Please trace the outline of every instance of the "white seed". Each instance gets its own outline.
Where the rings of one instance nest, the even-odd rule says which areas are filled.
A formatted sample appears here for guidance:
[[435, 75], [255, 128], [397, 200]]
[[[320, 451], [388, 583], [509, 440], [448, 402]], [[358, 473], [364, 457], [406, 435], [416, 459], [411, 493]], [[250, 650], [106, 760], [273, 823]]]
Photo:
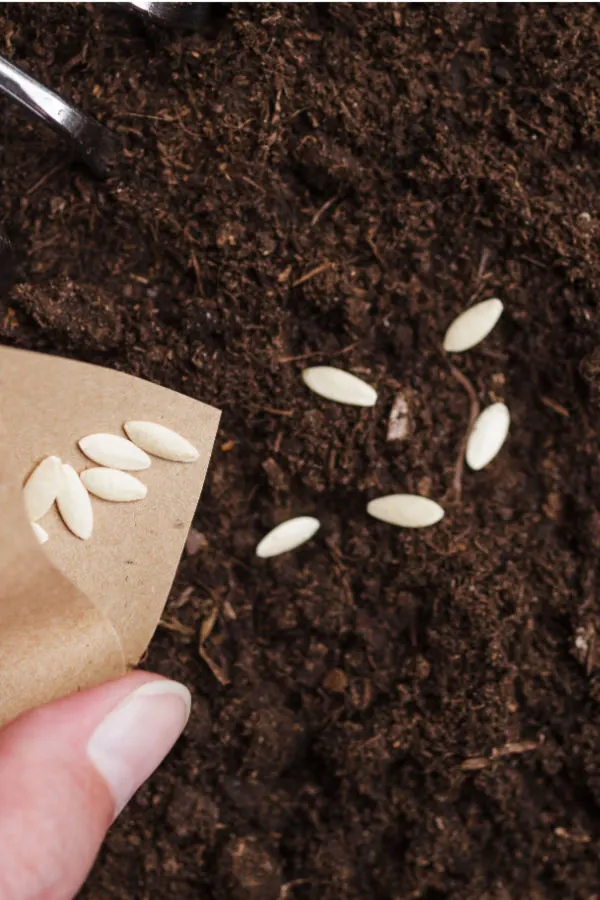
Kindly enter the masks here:
[[61, 516], [65, 524], [71, 532], [82, 540], [86, 540], [91, 536], [93, 528], [93, 512], [89, 494], [73, 467], [64, 463], [62, 467], [63, 473], [62, 484], [57, 497], [57, 505]]
[[193, 445], [178, 433], [160, 424], [146, 421], [130, 421], [124, 424], [124, 428], [129, 438], [139, 447], [151, 454], [163, 459], [179, 462], [192, 462], [198, 459], [200, 453]]
[[287, 520], [274, 528], [261, 540], [256, 549], [256, 555], [261, 558], [269, 558], [294, 549], [312, 538], [320, 527], [320, 522], [314, 517], [302, 516]]
[[90, 459], [99, 465], [121, 470], [140, 471], [149, 468], [151, 464], [150, 458], [142, 449], [126, 438], [115, 434], [97, 433], [85, 437], [79, 440], [79, 446], [82, 452]]
[[421, 528], [431, 526], [440, 521], [444, 515], [444, 511], [441, 506], [431, 499], [419, 495], [407, 494], [392, 494], [372, 500], [367, 506], [367, 513], [375, 518], [387, 523], [407, 528]]
[[333, 401], [363, 407], [373, 407], [377, 400], [377, 393], [375, 389], [359, 378], [348, 372], [338, 368], [326, 366], [318, 366], [305, 369], [302, 373], [302, 377], [308, 388], [320, 396]]
[[23, 497], [26, 513], [29, 521], [34, 522], [43, 517], [49, 510], [55, 501], [62, 482], [62, 467], [61, 460], [56, 456], [47, 456], [35, 469], [26, 482], [23, 492]]
[[40, 545], [44, 544], [48, 541], [49, 537], [47, 533], [40, 525], [33, 521], [31, 524], [35, 535]]
[[503, 311], [503, 302], [495, 297], [478, 303], [461, 313], [451, 324], [446, 332], [443, 343], [444, 350], [448, 352], [461, 352], [471, 348], [483, 340], [492, 330], [498, 321]]
[[494, 403], [482, 411], [475, 422], [468, 438], [466, 450], [466, 461], [470, 468], [476, 471], [485, 467], [499, 452], [507, 437], [510, 424], [510, 412], [504, 403]]
[[140, 480], [126, 472], [111, 468], [99, 467], [85, 470], [80, 474], [81, 481], [90, 493], [104, 500], [116, 502], [126, 502], [144, 499], [147, 494], [147, 487]]

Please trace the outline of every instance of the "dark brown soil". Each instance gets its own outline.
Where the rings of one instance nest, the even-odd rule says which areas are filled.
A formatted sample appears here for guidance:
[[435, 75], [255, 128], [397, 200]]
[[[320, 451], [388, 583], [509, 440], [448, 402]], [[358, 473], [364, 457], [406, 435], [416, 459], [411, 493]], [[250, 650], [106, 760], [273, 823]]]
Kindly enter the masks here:
[[[88, 900], [485, 900], [600, 897], [600, 653], [596, 660], [598, 555], [600, 548], [599, 384], [600, 20], [597, 4], [268, 5], [236, 7], [215, 35], [165, 33], [116, 7], [12, 4], [0, 10], [3, 52], [88, 110], [120, 135], [125, 147], [120, 166], [103, 185], [68, 159], [60, 140], [2, 101], [0, 220], [16, 245], [18, 289], [3, 303], [1, 336], [6, 342], [114, 366], [190, 393], [224, 409], [222, 429], [195, 527], [207, 540], [183, 561], [168, 609], [144, 664], [190, 685], [196, 698], [194, 718], [176, 751], [118, 821], [82, 896]], [[505, 398], [513, 415], [511, 438], [499, 458], [480, 474], [456, 472], [458, 453], [469, 416], [469, 396], [439, 348], [446, 325], [472, 298], [503, 297], [507, 313], [485, 344], [453, 360], [484, 402]], [[365, 412], [322, 402], [304, 388], [299, 374], [308, 361], [343, 365], [379, 387], [380, 403]], [[389, 491], [420, 491], [441, 501], [448, 512], [441, 525], [423, 532], [398, 531], [365, 517], [366, 501]], [[277, 520], [299, 513], [317, 514], [324, 524], [316, 540], [293, 554], [262, 564], [252, 554], [257, 541]], [[387, 419], [399, 391], [410, 404], [411, 435], [402, 442], [386, 442]], [[216, 615], [203, 649], [213, 669], [198, 654], [200, 629]]]

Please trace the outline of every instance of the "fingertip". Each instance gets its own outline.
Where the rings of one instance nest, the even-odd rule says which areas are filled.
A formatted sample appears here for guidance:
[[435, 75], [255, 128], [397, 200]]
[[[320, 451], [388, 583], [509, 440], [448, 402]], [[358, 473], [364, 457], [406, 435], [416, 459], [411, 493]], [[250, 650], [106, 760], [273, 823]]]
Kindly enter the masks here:
[[2, 799], [0, 830], [3, 864], [0, 868], [0, 896], [5, 900], [47, 900], [67, 900], [77, 892], [92, 864], [111, 821], [169, 751], [187, 722], [191, 701], [187, 687], [148, 673], [133, 672], [123, 678], [60, 700], [24, 714], [0, 732], [0, 795]]
[[118, 815], [141, 784], [147, 779], [168, 753], [184, 729], [191, 711], [191, 696], [189, 690], [180, 683], [161, 679], [147, 682], [128, 694], [100, 723], [93, 733], [87, 745], [88, 757], [98, 772], [108, 785], [115, 802], [115, 815]]

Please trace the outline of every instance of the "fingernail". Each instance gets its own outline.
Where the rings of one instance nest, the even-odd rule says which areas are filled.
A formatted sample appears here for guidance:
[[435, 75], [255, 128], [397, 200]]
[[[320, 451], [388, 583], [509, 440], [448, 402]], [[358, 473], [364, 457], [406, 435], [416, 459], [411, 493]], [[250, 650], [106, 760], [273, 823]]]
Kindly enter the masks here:
[[126, 697], [106, 716], [93, 733], [88, 743], [87, 751], [90, 761], [108, 784], [115, 801], [115, 819], [140, 786], [158, 766], [178, 739], [188, 720], [191, 708], [191, 696], [187, 687], [175, 681], [156, 680], [145, 684]]

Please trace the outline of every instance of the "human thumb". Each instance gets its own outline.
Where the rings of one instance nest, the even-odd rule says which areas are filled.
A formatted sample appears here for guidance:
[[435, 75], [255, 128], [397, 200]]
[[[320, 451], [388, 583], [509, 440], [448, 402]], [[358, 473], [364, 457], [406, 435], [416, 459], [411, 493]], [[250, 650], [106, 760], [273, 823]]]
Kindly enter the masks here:
[[60, 700], [23, 715], [0, 732], [0, 897], [4, 900], [72, 900], [89, 872], [108, 827], [138, 788], [166, 756], [184, 728], [190, 712], [190, 693], [184, 685], [137, 671], [117, 680]]

